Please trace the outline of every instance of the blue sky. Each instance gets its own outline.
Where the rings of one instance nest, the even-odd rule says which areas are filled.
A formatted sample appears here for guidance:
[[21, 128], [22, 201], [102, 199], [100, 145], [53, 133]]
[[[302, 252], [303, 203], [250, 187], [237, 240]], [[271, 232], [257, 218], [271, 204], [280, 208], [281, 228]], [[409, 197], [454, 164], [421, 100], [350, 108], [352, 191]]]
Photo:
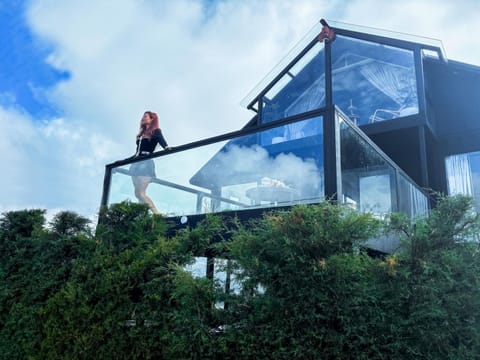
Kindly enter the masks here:
[[0, 177], [0, 212], [26, 208], [41, 208], [53, 212], [67, 208], [89, 217], [97, 212], [100, 201], [105, 164], [130, 156], [134, 151], [134, 136], [143, 110], [151, 109], [159, 113], [163, 131], [170, 144], [177, 145], [239, 129], [251, 118], [252, 114], [240, 105], [241, 101], [320, 18], [434, 38], [442, 41], [448, 58], [480, 66], [480, 41], [477, 36], [480, 29], [480, 3], [476, 0], [443, 1], [439, 0], [404, 0], [400, 1], [366, 0], [224, 0], [220, 1], [184, 0], [143, 1], [137, 0], [112, 0], [92, 1], [70, 0], [0, 0], [0, 152], [6, 173]]
[[49, 118], [53, 116], [58, 116], [60, 109], [46, 99], [35, 93], [35, 89], [54, 86], [57, 82], [67, 79], [69, 75], [68, 71], [58, 71], [47, 64], [44, 60], [52, 50], [51, 46], [34, 35], [29, 28], [25, 20], [25, 8], [28, 3], [23, 0], [15, 0], [11, 1], [4, 1], [0, 6], [0, 30], [2, 46], [0, 50], [0, 93], [4, 95], [0, 99], [0, 105], [7, 107], [19, 105], [36, 118]]

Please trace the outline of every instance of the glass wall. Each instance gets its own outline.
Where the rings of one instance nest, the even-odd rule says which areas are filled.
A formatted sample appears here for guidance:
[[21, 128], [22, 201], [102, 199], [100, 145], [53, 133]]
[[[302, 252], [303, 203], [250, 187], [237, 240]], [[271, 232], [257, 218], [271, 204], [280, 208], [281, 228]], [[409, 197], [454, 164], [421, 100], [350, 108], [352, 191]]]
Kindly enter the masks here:
[[343, 202], [347, 204], [353, 208], [362, 212], [371, 212], [381, 217], [392, 212], [396, 207], [396, 197], [395, 168], [389, 164], [385, 158], [381, 155], [356, 131], [340, 116], [338, 116], [340, 131], [340, 143], [342, 198]]
[[419, 110], [413, 51], [393, 47], [385, 45], [342, 36], [338, 36], [332, 44], [332, 68], [333, 102], [358, 125], [362, 125], [417, 114]]
[[262, 98], [262, 123], [266, 123], [325, 107], [325, 57], [322, 43], [316, 43], [310, 50], [287, 70], [284, 74], [268, 91]]
[[478, 213], [480, 210], [480, 152], [472, 152], [461, 154], [453, 155], [446, 157], [446, 170], [449, 196], [450, 195], [462, 194], [474, 197], [475, 201], [475, 208]]
[[[224, 211], [319, 202], [324, 198], [323, 141], [323, 117], [314, 117], [227, 140], [178, 152], [172, 152], [156, 158], [137, 161], [136, 163], [153, 163], [156, 174], [147, 190], [147, 194], [154, 202], [159, 211], [166, 216], [175, 216], [200, 214]], [[107, 205], [127, 200], [136, 201], [130, 169], [132, 165], [124, 165], [112, 168], [108, 201]]]
[[[419, 114], [419, 105], [414, 56], [414, 51], [337, 34], [332, 44], [331, 60], [333, 101], [357, 126]], [[264, 92], [257, 86], [261, 107], [261, 122], [266, 123], [325, 107], [325, 57], [324, 44], [317, 42], [292, 64], [285, 64], [273, 84], [262, 82]], [[314, 40], [317, 34], [310, 34]], [[301, 54], [300, 49], [296, 50]]]
[[412, 218], [426, 215], [428, 208], [427, 196], [411, 180], [367, 139], [355, 125], [346, 119], [346, 115], [337, 112], [336, 117], [340, 135], [341, 183], [341, 201], [351, 207], [362, 212], [370, 212], [381, 218], [392, 212], [403, 212]]
[[241, 105], [248, 108], [250, 103], [254, 103], [263, 90], [267, 88], [272, 82], [281, 73], [297, 58], [302, 51], [307, 48], [314, 38], [316, 38], [322, 29], [322, 25], [318, 21], [303, 37], [275, 66], [247, 95], [241, 102]]

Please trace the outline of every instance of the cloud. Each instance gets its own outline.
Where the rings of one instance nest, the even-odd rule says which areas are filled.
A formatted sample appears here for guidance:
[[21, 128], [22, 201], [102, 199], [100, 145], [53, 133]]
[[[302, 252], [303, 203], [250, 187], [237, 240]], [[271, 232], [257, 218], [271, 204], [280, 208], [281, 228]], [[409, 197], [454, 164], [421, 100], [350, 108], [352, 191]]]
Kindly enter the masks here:
[[32, 0], [28, 6], [26, 19], [34, 35], [49, 43], [53, 50], [44, 60], [52, 67], [70, 73], [69, 77], [52, 88], [37, 89], [39, 96], [46, 97], [60, 110], [61, 116], [50, 119], [33, 119], [10, 105], [15, 99], [6, 93], [0, 97], [0, 103], [9, 101], [9, 107], [0, 108], [3, 158], [10, 173], [2, 179], [2, 208], [40, 206], [50, 208], [67, 208], [85, 214], [95, 212], [100, 202], [105, 164], [134, 154], [134, 138], [142, 112], [148, 109], [159, 113], [164, 134], [171, 145], [178, 145], [241, 128], [254, 114], [238, 105], [243, 98], [321, 17], [334, 20], [443, 39], [447, 52], [455, 59], [480, 64], [480, 45], [470, 35], [478, 29], [479, 5], [474, 0], [461, 0], [454, 3], [429, 0], [388, 2], [371, 0], [353, 1], [286, 0], [281, 2], [272, 0], [222, 1], [211, 2], [196, 0], [160, 1], [116, 0], [94, 2], [68, 0]]
[[471, 35], [479, 31], [480, 26], [477, 20], [480, 15], [480, 3], [475, 0], [460, 0], [455, 2], [431, 0], [409, 0], [395, 1], [364, 0], [360, 1], [350, 1], [346, 8], [342, 19], [332, 17], [332, 19], [365, 26], [440, 40], [443, 44], [449, 59], [480, 65], [480, 55], [479, 40]]
[[[95, 137], [84, 136], [85, 130], [73, 127], [60, 118], [51, 120], [47, 122], [37, 122], [19, 109], [6, 108], [0, 108], [0, 149], [4, 166], [2, 173], [0, 192], [0, 212], [24, 208], [61, 209], [77, 210], [89, 216], [96, 212], [101, 195], [97, 195], [95, 206], [89, 197], [95, 188], [100, 190], [103, 176], [103, 169], [98, 165], [107, 158], [101, 148], [91, 152], [86, 162], [77, 149], [88, 145], [94, 148]], [[108, 143], [109, 139], [105, 138], [98, 141], [102, 143]]]
[[0, 152], [2, 155], [2, 172], [0, 192], [0, 199], [2, 199], [0, 205], [0, 210], [5, 210], [19, 198], [26, 198], [27, 192], [26, 186], [28, 182], [26, 180], [29, 173], [22, 165], [28, 162], [28, 152], [25, 148], [24, 143], [30, 144], [33, 139], [33, 130], [30, 125], [30, 121], [21, 114], [12, 109], [6, 110], [0, 106]]
[[[41, 134], [39, 140], [43, 153], [35, 153], [37, 163], [43, 167], [41, 183], [36, 185], [44, 196], [38, 204], [56, 208], [60, 204], [82, 212], [92, 212], [98, 207], [102, 189], [104, 164], [129, 156], [135, 151], [134, 137], [143, 110], [150, 109], [159, 112], [162, 130], [170, 144], [176, 145], [239, 129], [254, 115], [240, 106], [239, 102], [248, 91], [308, 28], [316, 17], [312, 12], [301, 28], [285, 19], [285, 12], [292, 12], [290, 16], [303, 17], [313, 6], [313, 1], [295, 6], [293, 2], [278, 7], [272, 2], [218, 2], [209, 16], [200, 1], [146, 2], [123, 0], [95, 4], [75, 1], [40, 1], [31, 2], [27, 15], [30, 26], [37, 36], [51, 44], [54, 50], [45, 60], [51, 66], [70, 73], [70, 77], [42, 93], [61, 110], [62, 118], [48, 119], [43, 123], [28, 118], [31, 128]], [[260, 33], [262, 40], [254, 42]], [[55, 184], [54, 190], [47, 184]]]
[[[222, 151], [215, 155], [211, 163], [202, 169], [196, 181], [202, 184], [217, 184], [222, 187], [222, 192], [230, 187], [237, 192], [236, 197], [248, 204], [248, 189], [257, 184], [267, 187], [263, 191], [273, 198], [279, 194], [272, 194], [267, 191], [272, 188], [281, 190], [285, 189], [284, 195], [288, 195], [289, 200], [298, 200], [303, 201], [323, 197], [323, 169], [319, 168], [313, 158], [302, 158], [289, 151], [280, 153], [276, 155], [270, 155], [266, 149], [258, 145], [248, 146], [229, 145]], [[262, 188], [258, 189], [258, 196], [261, 197]], [[295, 151], [293, 147], [289, 150]]]
[[[71, 78], [57, 86], [51, 93], [51, 99], [62, 107], [71, 121], [94, 122], [98, 131], [109, 131], [123, 143], [136, 129], [139, 118], [144, 109], [158, 110], [165, 135], [175, 144], [188, 142], [238, 129], [254, 115], [240, 106], [239, 102], [254, 85], [318, 19], [312, 1], [302, 3], [288, 2], [278, 7], [277, 2], [254, 1], [246, 2], [227, 1], [216, 3], [214, 12], [207, 16], [200, 1], [142, 2], [128, 0], [105, 2], [97, 6], [82, 2], [66, 1], [34, 1], [29, 13], [30, 22], [36, 33], [55, 45], [55, 53], [49, 56], [49, 62], [60, 69], [69, 71]], [[113, 17], [111, 9], [114, 5], [116, 11]]]

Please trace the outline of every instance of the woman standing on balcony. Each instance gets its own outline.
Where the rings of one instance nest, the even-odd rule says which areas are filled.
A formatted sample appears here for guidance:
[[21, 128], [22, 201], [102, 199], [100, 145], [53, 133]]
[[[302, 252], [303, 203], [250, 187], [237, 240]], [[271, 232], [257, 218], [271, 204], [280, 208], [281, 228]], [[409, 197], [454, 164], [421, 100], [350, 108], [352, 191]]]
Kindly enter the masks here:
[[[157, 113], [146, 111], [143, 116], [140, 122], [140, 128], [136, 138], [137, 147], [135, 157], [140, 157], [148, 155], [154, 152], [155, 149], [158, 143], [166, 150], [170, 149], [159, 127], [159, 121]], [[158, 214], [159, 213], [151, 198], [146, 195], [146, 190], [152, 179], [156, 177], [155, 170], [155, 165], [152, 159], [137, 162], [131, 165], [130, 170], [135, 191], [135, 195], [139, 202], [147, 204], [149, 206], [153, 213]]]

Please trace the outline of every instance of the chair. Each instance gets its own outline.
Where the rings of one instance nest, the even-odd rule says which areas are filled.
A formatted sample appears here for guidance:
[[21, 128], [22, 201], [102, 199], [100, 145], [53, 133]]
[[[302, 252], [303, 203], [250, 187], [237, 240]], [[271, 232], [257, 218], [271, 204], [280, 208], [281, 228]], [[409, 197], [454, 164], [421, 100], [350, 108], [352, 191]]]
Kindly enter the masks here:
[[418, 106], [410, 106], [408, 107], [402, 107], [398, 110], [384, 109], [376, 109], [374, 113], [369, 118], [369, 123], [374, 123], [380, 121], [388, 120], [400, 117], [404, 117], [418, 113]]

